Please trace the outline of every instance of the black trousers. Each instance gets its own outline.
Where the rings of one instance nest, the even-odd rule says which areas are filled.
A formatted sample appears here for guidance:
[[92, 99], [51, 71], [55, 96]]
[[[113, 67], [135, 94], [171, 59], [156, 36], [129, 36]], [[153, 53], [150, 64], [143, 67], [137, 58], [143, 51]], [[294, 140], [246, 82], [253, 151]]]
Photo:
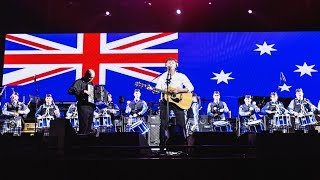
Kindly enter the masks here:
[[[160, 103], [160, 117], [161, 121], [160, 128], [160, 146], [161, 146], [166, 144], [166, 140], [168, 139], [170, 135], [168, 130], [169, 124], [169, 120], [167, 110], [167, 102], [163, 100], [161, 100]], [[174, 112], [176, 121], [175, 120], [175, 125], [182, 129], [183, 137], [186, 138], [186, 126], [185, 111], [177, 106], [173, 104], [169, 103], [169, 111], [173, 110], [172, 111]]]
[[94, 114], [94, 110], [93, 106], [89, 105], [84, 105], [78, 104], [77, 107], [78, 112], [79, 126], [79, 134], [89, 134], [91, 130]]

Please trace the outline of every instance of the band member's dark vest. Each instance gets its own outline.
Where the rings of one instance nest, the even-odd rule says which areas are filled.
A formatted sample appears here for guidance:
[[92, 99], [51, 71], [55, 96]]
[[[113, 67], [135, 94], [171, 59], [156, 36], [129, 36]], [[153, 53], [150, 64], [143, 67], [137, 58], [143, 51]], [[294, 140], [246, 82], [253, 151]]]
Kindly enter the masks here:
[[[210, 120], [215, 120], [213, 121], [221, 120], [221, 115], [225, 113], [223, 112], [219, 112], [221, 111], [219, 110], [224, 108], [224, 105], [223, 104], [220, 100], [219, 103], [212, 102], [211, 105], [211, 113], [213, 113], [213, 117], [210, 117]], [[214, 110], [215, 108], [216, 106], [216, 110]]]
[[[265, 110], [276, 111], [277, 109], [277, 105], [280, 111], [280, 115], [281, 114], [285, 113], [285, 109], [283, 104], [282, 103], [278, 101], [274, 102], [273, 101], [269, 101], [268, 104], [268, 108]], [[276, 113], [273, 113], [265, 115], [270, 119], [274, 119], [273, 118], [275, 114]]]
[[306, 112], [310, 112], [311, 111], [311, 107], [310, 106], [307, 102], [306, 100], [302, 100], [294, 99], [294, 105], [293, 110], [296, 112], [300, 113], [302, 112], [302, 108], [304, 108]]
[[140, 100], [136, 102], [134, 100], [130, 102], [129, 105], [129, 106], [131, 109], [130, 115], [136, 114], [136, 113], [140, 112], [143, 108], [143, 102], [145, 101], [141, 100]]
[[[215, 114], [218, 113], [219, 115], [223, 114], [223, 112], [219, 112], [221, 111], [219, 110], [224, 108], [224, 105], [223, 104], [220, 100], [218, 104], [214, 102], [211, 103], [211, 113]], [[214, 108], [215, 107], [218, 109], [214, 110]]]
[[46, 114], [47, 108], [49, 108], [49, 115], [51, 116], [55, 116], [54, 110], [55, 111], [56, 110], [55, 106], [53, 104], [49, 105], [43, 104], [41, 107], [40, 115], [41, 114], [42, 115]]
[[[242, 116], [245, 117], [249, 117], [255, 113], [255, 106], [251, 104], [247, 105], [243, 104], [244, 105], [241, 105], [244, 112], [250, 112], [250, 115], [246, 116]], [[250, 107], [254, 108], [252, 109], [254, 110], [250, 110]]]
[[[24, 109], [21, 108], [23, 108], [23, 104], [21, 102], [17, 102], [14, 106], [14, 104], [11, 103], [13, 102], [8, 102], [7, 107], [7, 111], [13, 112], [17, 112]], [[12, 119], [13, 117], [14, 116], [9, 116], [5, 115], [4, 118], [7, 119]], [[24, 118], [26, 117], [24, 116], [19, 116]]]

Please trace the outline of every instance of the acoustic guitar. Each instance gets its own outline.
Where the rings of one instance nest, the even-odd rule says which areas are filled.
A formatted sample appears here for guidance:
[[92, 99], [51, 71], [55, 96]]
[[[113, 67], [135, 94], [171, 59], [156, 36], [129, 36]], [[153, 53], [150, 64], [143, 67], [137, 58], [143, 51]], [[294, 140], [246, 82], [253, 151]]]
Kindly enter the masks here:
[[[192, 93], [188, 92], [180, 93], [173, 93], [174, 88], [170, 87], [169, 86], [168, 91], [155, 88], [156, 87], [152, 87], [152, 89], [148, 89], [155, 93], [159, 93], [160, 92], [164, 94], [164, 99], [170, 103], [172, 103], [176, 105], [180, 108], [186, 110], [190, 108], [192, 104], [193, 99], [192, 98]], [[145, 88], [151, 87], [150, 85], [144, 84], [140, 82], [136, 82], [135, 85], [135, 86]]]

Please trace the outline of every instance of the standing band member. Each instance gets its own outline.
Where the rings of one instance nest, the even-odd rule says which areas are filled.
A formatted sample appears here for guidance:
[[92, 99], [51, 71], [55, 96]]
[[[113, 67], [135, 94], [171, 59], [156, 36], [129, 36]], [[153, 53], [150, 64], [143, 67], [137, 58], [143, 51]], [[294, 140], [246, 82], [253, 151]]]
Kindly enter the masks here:
[[[126, 106], [125, 113], [129, 114], [129, 116], [127, 124], [128, 128], [127, 131], [131, 131], [133, 129], [130, 129], [133, 124], [136, 123], [141, 120], [144, 124], [145, 122], [144, 114], [147, 112], [148, 108], [147, 103], [143, 100], [141, 98], [141, 93], [139, 89], [135, 89], [133, 95], [134, 95], [134, 99], [130, 101], [128, 101]], [[141, 132], [142, 134], [147, 133], [145, 132]], [[140, 130], [143, 131], [145, 130]]]
[[93, 101], [90, 101], [90, 97], [92, 97], [94, 93], [93, 90], [93, 85], [92, 81], [95, 77], [95, 73], [92, 69], [88, 69], [82, 78], [76, 80], [69, 89], [68, 92], [71, 95], [75, 95], [77, 102], [77, 106], [79, 122], [79, 134], [87, 135], [88, 134], [93, 131], [91, 129], [94, 116], [94, 111], [96, 107]]

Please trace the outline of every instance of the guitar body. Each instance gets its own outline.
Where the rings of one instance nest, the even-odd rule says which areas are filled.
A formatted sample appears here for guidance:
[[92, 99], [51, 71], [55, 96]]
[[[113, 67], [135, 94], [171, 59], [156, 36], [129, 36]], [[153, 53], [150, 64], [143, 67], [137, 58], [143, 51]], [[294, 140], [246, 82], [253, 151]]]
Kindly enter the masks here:
[[180, 108], [186, 110], [190, 108], [192, 104], [192, 93], [181, 93], [172, 95], [166, 94], [164, 95], [164, 99], [170, 103], [172, 103], [176, 105]]
[[[153, 90], [161, 92], [164, 94], [164, 99], [170, 103], [172, 103], [176, 105], [180, 108], [186, 110], [190, 108], [192, 104], [193, 98], [193, 97], [192, 93], [188, 92], [189, 93], [181, 93], [175, 94], [171, 93], [174, 89], [170, 87], [169, 86], [168, 92], [162, 90], [156, 89]], [[143, 84], [139, 82], [136, 82], [135, 85], [139, 87], [143, 87], [146, 88], [150, 85]]]

